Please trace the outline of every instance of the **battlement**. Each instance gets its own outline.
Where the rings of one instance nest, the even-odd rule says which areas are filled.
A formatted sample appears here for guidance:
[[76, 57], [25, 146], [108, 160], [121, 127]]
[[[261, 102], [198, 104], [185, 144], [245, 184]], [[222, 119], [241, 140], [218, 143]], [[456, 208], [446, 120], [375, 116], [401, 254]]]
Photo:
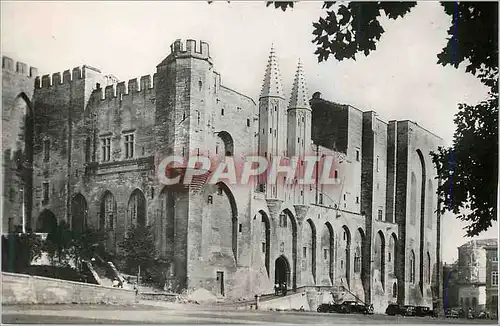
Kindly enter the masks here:
[[37, 68], [28, 66], [27, 64], [20, 62], [16, 62], [12, 59], [8, 57], [4, 56], [2, 56], [2, 69], [8, 70], [28, 77], [33, 78], [37, 76], [38, 72]]
[[174, 43], [171, 44], [171, 52], [157, 67], [161, 67], [174, 60], [178, 58], [195, 58], [203, 60], [207, 60], [211, 64], [212, 60], [210, 56], [208, 43], [201, 41], [199, 43], [195, 40], [189, 39], [184, 42], [178, 38]]
[[209, 50], [209, 44], [203, 41], [198, 42], [194, 40], [190, 39], [186, 40], [185, 43], [182, 40], [178, 39], [173, 43], [171, 45], [171, 54], [197, 54], [202, 56], [208, 58], [210, 57]]
[[96, 96], [102, 100], [109, 100], [117, 98], [123, 99], [123, 96], [127, 96], [131, 94], [135, 94], [139, 93], [153, 89], [153, 78], [149, 75], [145, 75], [139, 78], [139, 83], [137, 78], [131, 79], [127, 83], [124, 81], [119, 82], [108, 85], [103, 89], [99, 84], [96, 90]]
[[66, 70], [62, 72], [56, 72], [51, 75], [47, 74], [40, 77], [36, 77], [35, 82], [35, 89], [47, 89], [51, 87], [56, 87], [60, 85], [67, 84], [77, 80], [84, 79], [86, 74], [87, 69], [100, 73], [102, 72], [95, 68], [88, 66], [84, 66]]

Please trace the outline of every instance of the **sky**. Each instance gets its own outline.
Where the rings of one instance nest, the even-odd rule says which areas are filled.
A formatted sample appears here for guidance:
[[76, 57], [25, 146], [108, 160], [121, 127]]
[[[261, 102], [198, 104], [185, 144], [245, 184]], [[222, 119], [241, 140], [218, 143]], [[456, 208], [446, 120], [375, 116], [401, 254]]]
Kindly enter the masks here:
[[[326, 13], [321, 8], [322, 2], [300, 2], [286, 12], [266, 6], [264, 2], [221, 1], [210, 4], [204, 1], [132, 2], [62, 2], [16, 2], [1, 1], [1, 26], [2, 54], [36, 67], [40, 74], [50, 74], [86, 64], [96, 67], [125, 81], [155, 72], [155, 68], [169, 53], [171, 44], [177, 39], [194, 39], [208, 42], [216, 71], [220, 72], [223, 84], [257, 100], [260, 92], [270, 49], [273, 44], [278, 57], [285, 93], [290, 93], [299, 57], [303, 65], [310, 94], [319, 91], [325, 99], [354, 106], [364, 111], [374, 110], [383, 121], [410, 119], [441, 137], [446, 145], [451, 144], [454, 128], [453, 119], [458, 103], [474, 104], [487, 98], [487, 89], [462, 67], [458, 69], [437, 65], [437, 55], [447, 42], [447, 31], [452, 22], [437, 2], [420, 2], [404, 19], [394, 20], [383, 19], [381, 23], [385, 32], [377, 46], [377, 50], [366, 57], [361, 53], [356, 60], [337, 61], [332, 58], [326, 62], [318, 63], [314, 52], [316, 48], [312, 41], [312, 23]], [[449, 263], [457, 258], [457, 247], [471, 239], [464, 238], [463, 224], [447, 213], [443, 218], [443, 260]], [[494, 225], [479, 238], [498, 238], [498, 224]]]

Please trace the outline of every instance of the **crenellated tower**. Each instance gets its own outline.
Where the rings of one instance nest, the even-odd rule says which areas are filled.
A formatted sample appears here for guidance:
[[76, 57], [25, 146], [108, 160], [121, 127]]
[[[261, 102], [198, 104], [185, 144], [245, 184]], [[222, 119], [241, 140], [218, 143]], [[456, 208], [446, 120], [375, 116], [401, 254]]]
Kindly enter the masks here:
[[156, 81], [156, 98], [157, 104], [156, 117], [157, 137], [156, 142], [159, 159], [166, 155], [176, 155], [186, 157], [204, 148], [207, 136], [204, 126], [211, 113], [211, 93], [212, 69], [213, 63], [209, 53], [209, 45], [204, 42], [197, 43], [193, 40], [186, 40], [185, 44], [180, 40], [176, 40], [171, 46], [171, 53], [157, 66]]
[[[203, 155], [206, 144], [210, 142], [212, 136], [210, 129], [206, 127], [213, 110], [214, 90], [213, 81], [214, 75], [212, 70], [213, 64], [209, 52], [209, 45], [204, 42], [197, 43], [193, 40], [186, 40], [185, 44], [180, 40], [176, 40], [171, 46], [171, 52], [157, 67], [157, 72], [155, 76], [156, 102], [155, 127], [155, 155], [156, 164], [168, 156], [173, 155], [186, 159], [193, 155]], [[160, 216], [161, 223], [160, 228], [164, 230], [161, 242], [166, 244], [162, 249], [165, 258], [173, 263], [168, 272], [168, 278], [176, 281], [170, 285], [174, 288], [185, 288], [189, 286], [187, 276], [189, 272], [187, 252], [188, 244], [194, 241], [188, 233], [189, 227], [193, 227], [201, 213], [195, 206], [200, 208], [202, 204], [194, 205], [193, 192], [189, 192], [190, 186], [182, 188], [163, 187], [160, 192], [164, 216]]]
[[[285, 99], [278, 61], [273, 47], [272, 47], [265, 73], [262, 90], [259, 100], [259, 155], [266, 156], [269, 160], [277, 156], [286, 157], [286, 108]], [[277, 187], [272, 185], [266, 189], [266, 197], [277, 197]], [[263, 185], [267, 183], [263, 179], [260, 183], [260, 189], [263, 190]]]
[[[295, 76], [287, 113], [287, 148], [288, 156], [291, 157], [295, 156], [302, 158], [311, 151], [310, 145], [311, 143], [311, 120], [312, 122], [311, 110], [305, 76], [301, 62], [299, 59], [297, 70]], [[304, 204], [306, 192], [303, 185], [297, 185], [295, 193], [295, 197], [303, 204]], [[305, 166], [299, 162], [298, 169], [303, 168]]]

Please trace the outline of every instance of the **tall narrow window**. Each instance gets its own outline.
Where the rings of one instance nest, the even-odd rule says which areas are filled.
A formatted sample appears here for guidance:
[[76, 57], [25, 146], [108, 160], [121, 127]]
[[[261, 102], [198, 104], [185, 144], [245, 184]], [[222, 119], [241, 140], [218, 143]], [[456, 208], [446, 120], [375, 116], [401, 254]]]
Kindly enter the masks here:
[[42, 200], [42, 204], [47, 204], [49, 200], [49, 192], [50, 194], [49, 182], [43, 182], [42, 189], [43, 194], [42, 195], [43, 199]]
[[250, 119], [247, 119], [247, 127], [250, 127]]
[[135, 139], [134, 134], [128, 134], [124, 136], [125, 157], [127, 159], [133, 158], [134, 156]]
[[361, 271], [361, 251], [359, 247], [357, 247], [355, 251], [354, 262], [354, 273], [360, 273]]
[[356, 150], [356, 161], [358, 161], [359, 163], [360, 159], [360, 151], [358, 150]]
[[492, 286], [498, 286], [498, 271], [493, 271], [491, 275], [491, 282]]
[[106, 230], [112, 230], [115, 228], [114, 223], [115, 205], [115, 201], [113, 196], [111, 193], [107, 193], [104, 199], [104, 212], [105, 222], [104, 220]]
[[50, 141], [49, 139], [45, 139], [43, 142], [43, 147], [44, 161], [47, 162], [49, 161], [50, 157]]
[[376, 171], [379, 172], [379, 159], [377, 156], [376, 161]]
[[104, 137], [101, 139], [102, 159], [103, 162], [107, 162], [110, 161], [111, 157], [111, 136], [107, 136], [109, 137]]
[[410, 282], [413, 283], [415, 282], [415, 255], [413, 251], [413, 249], [410, 254]]
[[383, 216], [383, 212], [382, 209], [379, 209], [378, 212], [378, 220], [381, 221]]
[[91, 158], [91, 141], [90, 137], [87, 137], [85, 143], [85, 162], [90, 162]]

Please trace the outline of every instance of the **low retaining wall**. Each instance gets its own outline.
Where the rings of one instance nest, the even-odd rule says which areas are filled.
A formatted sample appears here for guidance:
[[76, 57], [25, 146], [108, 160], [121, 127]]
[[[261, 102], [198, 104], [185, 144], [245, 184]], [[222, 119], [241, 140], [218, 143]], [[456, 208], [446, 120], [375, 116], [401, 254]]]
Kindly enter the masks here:
[[302, 308], [307, 311], [311, 310], [306, 293], [302, 292], [303, 293], [298, 293], [286, 296], [287, 297], [278, 297], [275, 299], [270, 300], [259, 303], [258, 309], [263, 310], [298, 310]]
[[116, 288], [84, 283], [63, 280], [44, 277], [2, 272], [2, 304], [68, 304], [72, 303], [93, 304], [105, 303], [122, 304], [132, 304], [136, 302], [136, 296], [134, 290]]
[[179, 295], [178, 294], [166, 293], [146, 292], [139, 292], [139, 299], [144, 300], [164, 301], [167, 302], [177, 302], [179, 297]]

